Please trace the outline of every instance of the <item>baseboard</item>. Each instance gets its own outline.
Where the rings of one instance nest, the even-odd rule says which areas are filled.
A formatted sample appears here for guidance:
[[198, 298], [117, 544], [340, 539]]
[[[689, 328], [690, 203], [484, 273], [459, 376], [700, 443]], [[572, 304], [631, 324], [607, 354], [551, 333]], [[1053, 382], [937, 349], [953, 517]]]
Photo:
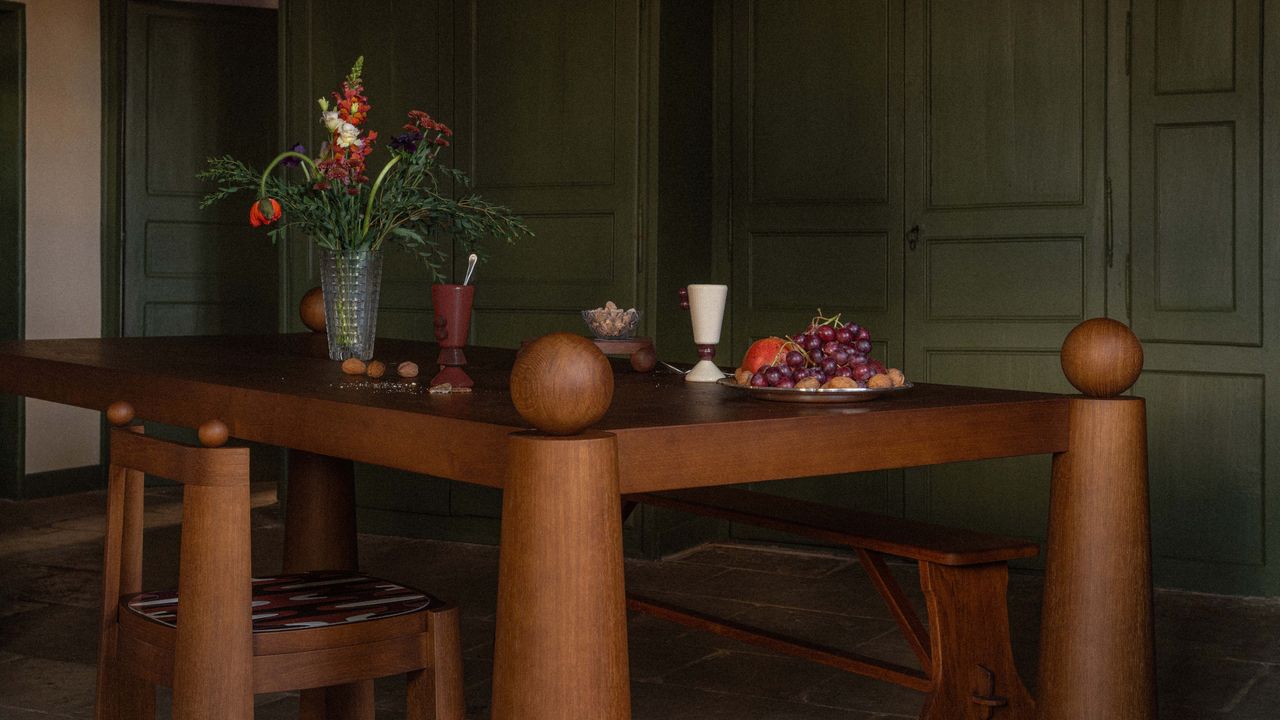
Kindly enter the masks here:
[[89, 465], [27, 474], [24, 479], [21, 490], [21, 499], [29, 499], [56, 496], [103, 488], [106, 484], [106, 468], [102, 465]]

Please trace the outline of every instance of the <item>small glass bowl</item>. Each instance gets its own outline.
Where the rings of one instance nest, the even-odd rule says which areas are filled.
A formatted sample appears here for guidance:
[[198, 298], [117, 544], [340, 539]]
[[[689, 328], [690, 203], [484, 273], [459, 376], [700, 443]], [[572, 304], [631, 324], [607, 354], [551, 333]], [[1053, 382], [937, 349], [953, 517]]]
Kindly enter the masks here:
[[615, 317], [620, 317], [623, 321], [617, 322], [606, 319], [599, 321], [594, 318], [595, 310], [582, 310], [582, 316], [583, 320], [595, 338], [607, 340], [622, 340], [634, 338], [637, 329], [641, 319], [641, 312], [637, 310], [627, 311], [619, 311]]

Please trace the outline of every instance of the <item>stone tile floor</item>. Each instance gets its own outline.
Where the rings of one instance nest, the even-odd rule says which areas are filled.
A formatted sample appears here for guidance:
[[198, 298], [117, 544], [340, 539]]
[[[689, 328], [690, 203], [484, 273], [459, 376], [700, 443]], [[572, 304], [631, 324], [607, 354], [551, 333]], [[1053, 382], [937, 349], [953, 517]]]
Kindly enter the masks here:
[[[99, 578], [103, 494], [89, 493], [44, 500], [0, 503], [0, 720], [91, 718], [96, 647], [95, 618]], [[922, 695], [644, 617], [630, 618], [634, 720], [756, 720], [860, 720], [916, 717]], [[914, 659], [873, 590], [850, 556], [764, 547], [708, 545], [661, 562], [627, 561], [629, 588], [741, 621], [912, 665]], [[1161, 591], [1156, 598], [1160, 706], [1162, 719], [1276, 718], [1280, 700], [1280, 602]], [[369, 535], [360, 536], [361, 562], [368, 571], [424, 587], [457, 601], [462, 608], [466, 690], [469, 718], [487, 718], [495, 601], [497, 550], [492, 547]], [[178, 498], [172, 489], [149, 490], [146, 568], [148, 586], [171, 583], [176, 575]], [[1034, 688], [1041, 577], [1034, 573], [1015, 572], [1009, 586], [1015, 653], [1027, 683]], [[282, 530], [273, 487], [254, 490], [255, 568], [264, 573], [278, 567]], [[379, 718], [402, 717], [402, 682], [393, 679], [377, 683]], [[288, 718], [296, 716], [296, 698], [288, 694], [258, 697], [257, 718]], [[916, 601], [913, 565], [894, 566]]]

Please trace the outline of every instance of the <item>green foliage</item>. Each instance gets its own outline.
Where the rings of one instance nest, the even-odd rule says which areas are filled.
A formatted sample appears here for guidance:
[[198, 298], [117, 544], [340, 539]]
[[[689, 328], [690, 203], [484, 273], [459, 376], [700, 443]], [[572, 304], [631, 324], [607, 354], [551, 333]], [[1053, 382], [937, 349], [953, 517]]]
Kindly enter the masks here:
[[[442, 238], [458, 239], [462, 251], [483, 253], [482, 241], [488, 237], [514, 244], [520, 237], [533, 237], [528, 227], [505, 207], [493, 204], [469, 192], [470, 180], [463, 172], [434, 164], [434, 157], [421, 146], [413, 154], [392, 150], [391, 166], [376, 186], [356, 185], [354, 194], [342, 185], [316, 190], [313, 177], [298, 177], [304, 170], [288, 170], [292, 178], [270, 173], [264, 175], [244, 163], [228, 156], [211, 158], [200, 178], [217, 183], [217, 188], [202, 200], [202, 208], [236, 194], [263, 190], [254, 198], [273, 197], [281, 203], [284, 212], [279, 224], [268, 232], [273, 241], [292, 229], [300, 231], [320, 247], [332, 250], [380, 250], [388, 240], [421, 259], [438, 281], [444, 279], [443, 268], [448, 256]], [[465, 193], [458, 200], [440, 193], [441, 180], [459, 186]]]
[[[390, 240], [427, 264], [436, 280], [443, 280], [441, 269], [448, 257], [441, 242], [457, 240], [463, 252], [476, 252], [483, 257], [481, 242], [491, 238], [513, 243], [522, 237], [533, 237], [528, 227], [506, 207], [487, 202], [471, 192], [471, 181], [463, 172], [437, 163], [440, 150], [449, 145], [450, 130], [421, 111], [412, 111], [405, 142], [388, 144], [390, 157], [371, 186], [364, 176], [364, 158], [372, 147], [372, 134], [338, 154], [339, 132], [331, 129], [329, 141], [316, 159], [289, 150], [277, 156], [262, 173], [231, 156], [212, 157], [199, 177], [218, 186], [202, 200], [202, 208], [236, 194], [252, 192], [255, 203], [265, 198], [275, 198], [284, 209], [277, 225], [267, 232], [274, 242], [291, 229], [300, 231], [320, 247], [331, 250], [379, 250]], [[345, 83], [354, 90], [361, 80], [363, 57], [357, 59]], [[299, 168], [272, 172], [286, 158], [296, 162]], [[445, 193], [456, 187], [459, 198]], [[320, 103], [323, 110], [330, 109], [323, 97]], [[350, 121], [358, 123], [362, 120], [352, 115]], [[339, 102], [338, 113], [347, 111]], [[363, 96], [354, 96], [364, 105]]]

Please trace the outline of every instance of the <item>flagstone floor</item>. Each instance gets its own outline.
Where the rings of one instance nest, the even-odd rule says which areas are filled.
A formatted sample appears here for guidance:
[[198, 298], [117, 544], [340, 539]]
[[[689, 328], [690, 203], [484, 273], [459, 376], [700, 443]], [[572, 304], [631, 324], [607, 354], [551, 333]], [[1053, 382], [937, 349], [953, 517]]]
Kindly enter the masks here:
[[[0, 719], [9, 720], [92, 717], [103, 494], [85, 493], [52, 499], [0, 503]], [[922, 695], [644, 617], [629, 619], [634, 720], [861, 720], [917, 717]], [[630, 589], [745, 622], [911, 665], [915, 660], [851, 556], [755, 546], [709, 545], [660, 562], [627, 561], [627, 582]], [[1275, 719], [1280, 702], [1280, 600], [1241, 599], [1162, 591], [1155, 598], [1161, 720]], [[462, 610], [468, 718], [487, 719], [498, 551], [493, 547], [370, 535], [360, 536], [361, 564], [369, 572], [420, 586], [458, 602]], [[171, 489], [149, 490], [146, 572], [149, 585], [172, 582], [176, 574], [178, 498]], [[1029, 685], [1034, 688], [1041, 575], [1015, 571], [1009, 588], [1016, 659]], [[254, 494], [255, 569], [263, 573], [279, 567], [282, 525], [273, 487], [258, 487]], [[402, 682], [394, 679], [378, 682], [378, 718], [402, 718]], [[257, 719], [295, 718], [297, 697], [283, 694], [257, 698]], [[914, 590], [914, 566], [895, 566], [905, 586]], [[169, 717], [163, 693], [161, 717]]]

